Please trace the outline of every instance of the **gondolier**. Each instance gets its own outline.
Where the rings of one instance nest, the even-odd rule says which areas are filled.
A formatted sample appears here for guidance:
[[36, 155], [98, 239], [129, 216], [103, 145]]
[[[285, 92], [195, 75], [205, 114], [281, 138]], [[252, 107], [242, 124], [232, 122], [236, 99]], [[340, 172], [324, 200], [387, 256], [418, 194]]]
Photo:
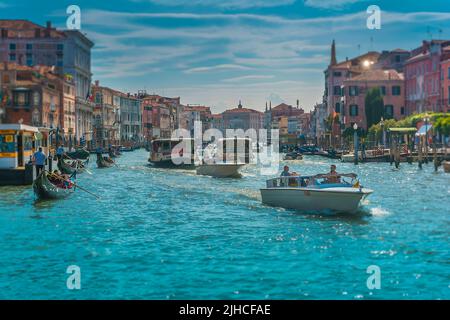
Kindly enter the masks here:
[[39, 147], [38, 151], [34, 153], [33, 158], [33, 162], [36, 168], [36, 176], [37, 176], [43, 171], [45, 166], [45, 162], [47, 158], [43, 152], [42, 151], [42, 147]]
[[64, 148], [61, 144], [57, 149], [56, 154], [58, 159], [62, 159], [63, 156], [65, 152]]

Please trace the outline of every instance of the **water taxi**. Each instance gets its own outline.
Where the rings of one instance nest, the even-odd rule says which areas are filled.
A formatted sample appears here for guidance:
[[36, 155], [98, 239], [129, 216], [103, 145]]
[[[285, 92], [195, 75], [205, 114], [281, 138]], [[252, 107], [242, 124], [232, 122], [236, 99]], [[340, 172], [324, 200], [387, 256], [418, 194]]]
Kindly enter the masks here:
[[[357, 211], [363, 199], [364, 199], [374, 191], [363, 187], [356, 180], [356, 174], [341, 174], [337, 176], [322, 175], [308, 176], [290, 176], [271, 179], [266, 181], [266, 188], [260, 189], [263, 203], [268, 205], [304, 211], [326, 211], [352, 213]], [[350, 181], [345, 181], [345, 178], [350, 178]]]
[[[151, 141], [151, 147], [149, 159], [148, 158], [149, 163], [155, 167], [168, 168], [191, 169], [195, 169], [195, 165], [194, 160], [195, 160], [194, 139], [190, 138], [179, 138], [175, 139], [155, 139]], [[173, 161], [172, 156], [173, 151], [180, 157], [175, 161]], [[186, 146], [186, 142], [188, 147], [190, 142], [190, 150], [184, 150], [183, 145]]]
[[196, 167], [196, 173], [199, 175], [205, 175], [220, 178], [241, 178], [240, 169], [251, 161], [253, 156], [253, 146], [250, 138], [239, 138], [235, 137], [233, 138], [226, 138], [218, 140], [217, 144], [211, 143], [203, 149], [203, 154], [199, 155], [199, 158], [202, 159], [202, 163]]

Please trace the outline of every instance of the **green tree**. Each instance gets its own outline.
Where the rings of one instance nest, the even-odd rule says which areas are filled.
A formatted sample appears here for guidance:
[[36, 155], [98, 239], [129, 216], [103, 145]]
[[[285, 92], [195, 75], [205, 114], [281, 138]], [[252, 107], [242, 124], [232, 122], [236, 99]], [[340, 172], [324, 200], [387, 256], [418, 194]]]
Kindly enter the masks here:
[[384, 112], [384, 104], [380, 89], [378, 88], [369, 89], [365, 98], [365, 111], [367, 124], [367, 128], [371, 128], [371, 126], [379, 122], [383, 116]]
[[437, 119], [434, 124], [435, 127], [437, 131], [441, 134], [445, 136], [449, 136], [450, 134], [450, 115], [446, 115], [448, 116], [442, 116], [438, 118]]

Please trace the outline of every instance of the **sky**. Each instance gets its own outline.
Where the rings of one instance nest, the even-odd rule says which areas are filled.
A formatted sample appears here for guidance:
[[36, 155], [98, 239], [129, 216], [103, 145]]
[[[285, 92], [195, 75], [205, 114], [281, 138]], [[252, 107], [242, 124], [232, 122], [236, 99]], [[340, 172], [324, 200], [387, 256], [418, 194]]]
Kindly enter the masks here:
[[[273, 106], [282, 102], [293, 105], [299, 100], [302, 108], [310, 111], [317, 102], [321, 102], [324, 88], [324, 72], [330, 61], [330, 47], [332, 40], [336, 40], [337, 56], [339, 61], [373, 50], [413, 49], [421, 45], [422, 40], [441, 38], [450, 39], [450, 0], [444, 0], [263, 0], [74, 0], [40, 0], [0, 0], [0, 19], [26, 19], [42, 25], [49, 19], [55, 27], [66, 29], [66, 10], [69, 5], [78, 5], [81, 10], [81, 31], [95, 43], [92, 53], [92, 66], [93, 80], [99, 80], [102, 85], [126, 92], [141, 90], [171, 97], [180, 96], [183, 104], [198, 104], [210, 106], [214, 114], [236, 106], [241, 99], [243, 106], [263, 111], [267, 102], [272, 101]], [[370, 5], [378, 5], [381, 10], [381, 30], [369, 30], [365, 24], [369, 15], [366, 11]]]

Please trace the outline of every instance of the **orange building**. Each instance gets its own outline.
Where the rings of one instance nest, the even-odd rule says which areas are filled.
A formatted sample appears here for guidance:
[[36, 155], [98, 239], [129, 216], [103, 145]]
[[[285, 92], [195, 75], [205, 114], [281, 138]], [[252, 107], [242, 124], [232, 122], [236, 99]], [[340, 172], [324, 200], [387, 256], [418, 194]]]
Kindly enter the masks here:
[[3, 109], [1, 122], [6, 123], [21, 123], [37, 127], [57, 128], [61, 126], [61, 111], [63, 96], [62, 92], [63, 88], [64, 80], [52, 73], [52, 68], [39, 66], [34, 68], [4, 62], [0, 67], [1, 107]]

